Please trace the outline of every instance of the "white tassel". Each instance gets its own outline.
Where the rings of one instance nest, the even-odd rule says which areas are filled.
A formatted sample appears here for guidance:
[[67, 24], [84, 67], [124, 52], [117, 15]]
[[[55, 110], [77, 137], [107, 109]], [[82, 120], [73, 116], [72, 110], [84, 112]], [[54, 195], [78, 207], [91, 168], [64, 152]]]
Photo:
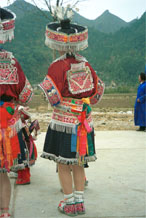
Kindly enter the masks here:
[[19, 119], [14, 125], [10, 126], [10, 127], [11, 130], [9, 135], [11, 139], [13, 137], [22, 129], [23, 125], [21, 119]]
[[58, 6], [57, 8], [56, 6], [56, 15], [59, 20], [63, 20], [64, 18], [63, 8]]
[[52, 40], [47, 37], [46, 36], [45, 42], [46, 46], [47, 46], [52, 49], [54, 49], [60, 51], [71, 52], [75, 52], [86, 49], [88, 46], [88, 40], [84, 40], [83, 42], [72, 43], [72, 45], [70, 42], [68, 43], [59, 42]]
[[[55, 162], [65, 164], [78, 165], [78, 159], [76, 158], [65, 158], [61, 156], [56, 157], [58, 156], [55, 155], [50, 153], [45, 152], [44, 151], [41, 155], [42, 158], [51, 159], [49, 160], [54, 160]], [[94, 156], [89, 156], [85, 157], [85, 163], [91, 162], [96, 160], [97, 159], [96, 155], [92, 155]]]
[[1, 43], [5, 43], [7, 41], [11, 41], [14, 37], [14, 29], [9, 30], [4, 32], [3, 30], [1, 31], [0, 29], [0, 41]]
[[68, 11], [67, 12], [67, 18], [70, 19], [72, 18], [74, 14], [72, 10]]
[[[80, 55], [78, 55], [74, 53], [73, 54], [74, 56], [77, 61], [82, 62], [88, 62], [86, 58]], [[63, 60], [67, 58], [66, 54], [63, 55], [55, 60], [54, 59], [53, 63], [59, 61], [59, 60]]]
[[63, 7], [59, 6], [55, 7], [53, 6], [52, 8], [53, 16], [56, 16], [60, 21], [66, 19], [66, 18], [71, 19], [72, 18], [74, 14], [72, 10], [70, 9], [70, 5], [65, 6], [67, 7]]
[[65, 124], [63, 125], [62, 123], [60, 124], [53, 120], [52, 120], [49, 126], [51, 129], [59, 132], [65, 132], [69, 134], [75, 133], [75, 131], [76, 125], [70, 124]]

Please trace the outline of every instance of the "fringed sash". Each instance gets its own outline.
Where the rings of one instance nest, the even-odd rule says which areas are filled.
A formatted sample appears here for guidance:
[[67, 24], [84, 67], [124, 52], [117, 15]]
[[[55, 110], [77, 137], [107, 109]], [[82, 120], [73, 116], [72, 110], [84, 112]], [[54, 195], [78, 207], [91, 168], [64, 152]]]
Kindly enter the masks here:
[[4, 168], [9, 172], [12, 166], [18, 164], [18, 157], [20, 154], [20, 150], [19, 141], [17, 135], [17, 131], [19, 131], [20, 126], [19, 117], [16, 109], [14, 112], [14, 104], [9, 102], [5, 102], [0, 101], [0, 168], [2, 169]]
[[50, 124], [50, 128], [56, 131], [61, 132], [65, 132], [71, 134], [71, 152], [76, 152], [79, 163], [79, 165], [83, 165], [84, 163], [84, 159], [86, 155], [90, 156], [94, 155], [94, 148], [93, 141], [91, 136], [92, 128], [91, 107], [89, 106], [90, 102], [89, 98], [76, 99], [68, 98], [63, 98], [63, 101], [56, 107], [54, 109], [51, 122]]
[[[71, 145], [71, 151], [76, 152], [77, 152], [77, 156], [79, 164], [80, 166], [84, 165], [85, 161], [84, 162], [85, 158], [86, 155], [90, 156], [95, 154], [91, 152], [92, 151], [94, 147], [91, 136], [92, 129], [88, 122], [87, 117], [91, 114], [91, 110], [90, 105], [89, 107], [90, 102], [89, 98], [84, 98], [82, 99], [83, 103], [83, 107], [82, 111], [78, 117], [79, 123], [76, 127], [76, 134], [72, 134]], [[75, 113], [75, 108], [74, 111]], [[90, 151], [90, 154], [89, 152]]]
[[[61, 132], [64, 132], [72, 134], [76, 134], [76, 124], [77, 126], [80, 122], [78, 118], [78, 117], [81, 113], [83, 109], [83, 103], [82, 99], [64, 98], [63, 98], [62, 102], [57, 106], [55, 107], [52, 115], [52, 119], [50, 124], [50, 128], [53, 130]], [[86, 118], [90, 126], [92, 126], [92, 119], [91, 114], [90, 112]]]

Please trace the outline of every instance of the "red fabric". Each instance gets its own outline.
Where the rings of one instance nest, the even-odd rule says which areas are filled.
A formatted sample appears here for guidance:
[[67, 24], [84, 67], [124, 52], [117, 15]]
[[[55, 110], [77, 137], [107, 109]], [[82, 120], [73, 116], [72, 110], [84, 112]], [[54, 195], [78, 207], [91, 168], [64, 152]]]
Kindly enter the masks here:
[[11, 145], [9, 136], [10, 132], [11, 131], [7, 128], [8, 129], [0, 129], [0, 168], [6, 168], [9, 173], [11, 167], [13, 164], [12, 148]]
[[7, 110], [5, 109], [7, 108], [1, 107], [0, 108], [0, 128], [5, 129], [8, 127], [8, 120], [10, 120], [12, 116], [13, 115], [9, 114]]
[[86, 111], [82, 111], [81, 116], [78, 117], [79, 120], [81, 124], [78, 128], [78, 132], [77, 134], [79, 138], [79, 155], [82, 156], [86, 155], [87, 139], [87, 131], [84, 125], [84, 122], [86, 118]]
[[84, 92], [85, 93], [75, 94], [71, 94], [69, 91], [67, 77], [66, 72], [71, 68], [71, 64], [75, 63], [79, 63], [75, 58], [71, 57], [72, 58], [67, 58], [63, 60], [60, 60], [56, 62], [52, 63], [48, 70], [48, 74], [52, 79], [56, 85], [60, 92], [63, 97], [69, 97], [78, 98], [78, 99], [91, 96], [95, 94], [96, 92], [97, 82], [97, 78], [96, 73], [93, 69], [88, 62], [86, 62], [86, 66], [89, 66], [90, 69], [93, 77], [94, 84], [94, 88], [90, 91]]
[[34, 146], [34, 150], [35, 160], [37, 159], [37, 149], [35, 143], [33, 141]]
[[16, 63], [15, 64], [16, 69], [17, 67], [17, 71], [19, 79], [19, 83], [17, 84], [0, 84], [0, 96], [5, 95], [13, 97], [17, 100], [19, 99], [19, 95], [23, 89], [25, 85], [26, 78], [20, 65], [16, 59], [14, 59]]
[[18, 154], [22, 153], [20, 151], [20, 147], [19, 140], [17, 135], [16, 135], [14, 136], [9, 140], [11, 141], [12, 153], [13, 159], [17, 159], [18, 158]]
[[30, 182], [30, 175], [31, 177], [30, 173], [30, 169], [28, 167], [22, 170], [19, 170], [18, 173], [18, 177], [16, 181], [16, 184], [19, 185], [23, 185], [31, 183]]
[[17, 135], [11, 138], [10, 139], [11, 130], [12, 129], [8, 128], [9, 123], [13, 118], [14, 115], [11, 115], [7, 112], [6, 107], [10, 106], [8, 107], [14, 108], [14, 104], [12, 103], [4, 103], [0, 108], [0, 166], [1, 168], [5, 167], [7, 170], [9, 172], [15, 160], [17, 160], [18, 156], [19, 153], [20, 155], [20, 147]]
[[5, 129], [8, 127], [8, 119], [9, 121], [12, 117], [12, 115], [5, 109], [8, 107], [10, 107], [14, 109], [14, 105], [11, 103], [6, 102], [1, 106], [0, 107], [0, 128]]
[[24, 170], [18, 170], [17, 172], [18, 176], [17, 177], [16, 184], [20, 184], [22, 180], [22, 171]]

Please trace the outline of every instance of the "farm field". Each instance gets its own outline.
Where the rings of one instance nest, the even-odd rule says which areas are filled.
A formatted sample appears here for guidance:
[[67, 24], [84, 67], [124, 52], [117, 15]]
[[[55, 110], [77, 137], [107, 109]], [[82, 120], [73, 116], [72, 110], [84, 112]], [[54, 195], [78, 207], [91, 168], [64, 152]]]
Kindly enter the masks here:
[[[126, 94], [104, 94], [104, 95], [102, 99], [97, 106], [93, 106], [92, 111], [95, 130], [135, 130], [137, 127], [134, 126], [133, 118], [134, 114], [133, 114], [136, 95], [137, 94], [133, 94], [130, 93]], [[32, 101], [29, 106], [30, 106], [30, 112], [32, 116], [32, 120], [37, 119], [38, 119], [41, 127], [41, 131], [46, 131], [49, 122], [51, 118], [52, 109], [49, 104], [45, 101], [43, 95], [34, 95]]]

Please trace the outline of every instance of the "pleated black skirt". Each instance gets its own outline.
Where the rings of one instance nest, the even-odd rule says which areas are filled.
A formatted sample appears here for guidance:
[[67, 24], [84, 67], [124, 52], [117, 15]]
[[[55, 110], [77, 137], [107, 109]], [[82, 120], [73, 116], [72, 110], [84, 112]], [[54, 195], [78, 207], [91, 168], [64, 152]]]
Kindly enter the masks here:
[[[53, 160], [58, 163], [61, 163], [69, 165], [69, 164], [74, 165], [78, 164], [77, 153], [75, 152], [71, 152], [71, 135], [70, 133], [62, 132], [57, 131], [50, 128], [50, 126], [49, 126], [47, 131], [45, 140], [43, 152], [41, 156], [42, 157], [48, 159]], [[92, 156], [88, 156], [86, 153], [85, 160], [85, 164], [86, 164], [91, 161], [95, 161], [97, 159], [96, 156], [95, 152], [94, 135], [94, 129], [91, 134], [94, 147], [94, 153]]]

